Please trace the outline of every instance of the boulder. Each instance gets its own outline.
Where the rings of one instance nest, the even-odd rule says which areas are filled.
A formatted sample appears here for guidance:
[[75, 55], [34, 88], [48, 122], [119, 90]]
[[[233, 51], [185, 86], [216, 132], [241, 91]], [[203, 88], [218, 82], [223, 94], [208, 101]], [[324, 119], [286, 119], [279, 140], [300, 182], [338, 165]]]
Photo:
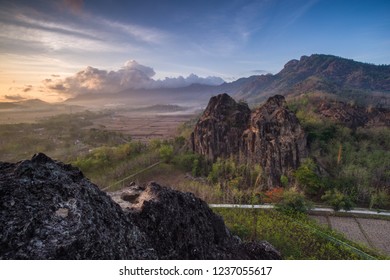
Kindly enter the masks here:
[[[157, 253], [160, 259], [280, 259], [280, 254], [268, 243], [264, 241], [252, 242], [241, 242], [239, 238], [232, 235], [225, 225], [222, 217], [214, 213], [205, 202], [191, 193], [185, 193], [174, 190], [168, 187], [161, 186], [153, 181], [144, 187], [134, 186], [110, 194], [114, 200], [122, 207], [129, 217], [148, 237], [150, 242]], [[126, 198], [132, 198], [130, 203]]]
[[145, 234], [125, 215], [119, 205], [113, 202], [109, 196], [85, 178], [79, 170], [69, 165], [54, 161], [43, 154], [37, 154], [31, 160], [27, 160], [14, 164], [0, 163], [0, 222], [1, 226], [0, 239], [0, 259], [154, 259], [158, 257], [148, 242]]

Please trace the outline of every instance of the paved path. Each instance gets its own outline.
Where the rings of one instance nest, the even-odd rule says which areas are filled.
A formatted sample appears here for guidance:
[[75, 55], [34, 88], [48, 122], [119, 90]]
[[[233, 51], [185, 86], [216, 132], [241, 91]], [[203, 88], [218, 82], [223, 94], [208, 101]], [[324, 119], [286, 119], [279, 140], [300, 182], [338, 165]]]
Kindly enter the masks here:
[[[342, 213], [364, 215], [364, 217], [341, 217], [330, 215], [328, 215], [334, 213], [333, 209], [324, 207], [312, 208], [312, 211], [317, 215], [311, 215], [317, 222], [343, 234], [347, 238], [358, 243], [360, 243], [372, 248], [390, 256], [390, 220], [382, 220], [377, 218], [390, 216], [390, 212], [380, 212], [380, 213], [366, 209], [357, 209], [346, 212], [347, 211], [339, 211]], [[250, 205], [228, 204], [210, 204], [209, 207], [242, 208], [273, 209], [274, 205]], [[377, 217], [375, 218], [367, 218], [370, 216]]]

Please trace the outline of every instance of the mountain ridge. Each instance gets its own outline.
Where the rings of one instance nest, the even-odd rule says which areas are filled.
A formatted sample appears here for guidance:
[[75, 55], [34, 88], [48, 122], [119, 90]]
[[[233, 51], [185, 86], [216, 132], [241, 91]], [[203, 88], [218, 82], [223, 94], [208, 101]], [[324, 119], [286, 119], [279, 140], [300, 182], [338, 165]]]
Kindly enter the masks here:
[[314, 54], [310, 56], [303, 56], [298, 60], [294, 59], [287, 62], [282, 70], [278, 73], [274, 75], [260, 75], [256, 80], [242, 88], [233, 96], [246, 99], [250, 102], [259, 102], [274, 94], [281, 94], [287, 96], [296, 96], [300, 94], [311, 93], [318, 93], [333, 94], [340, 98], [349, 99], [362, 99], [361, 97], [367, 96], [374, 97], [371, 105], [375, 105], [378, 103], [385, 103], [385, 105], [390, 105], [390, 65], [375, 65], [356, 61], [332, 55]]
[[226, 82], [218, 86], [197, 84], [192, 84], [186, 87], [170, 88], [138, 89], [128, 89], [113, 93], [85, 94], [74, 97], [64, 102], [68, 104], [80, 102], [91, 103], [101, 100], [120, 100], [125, 102], [130, 99], [132, 104], [145, 104], [152, 101], [165, 104], [174, 102], [179, 103], [196, 103], [205, 107], [210, 97], [225, 92], [239, 100], [244, 100], [252, 104], [260, 104], [271, 96], [278, 94], [286, 96], [298, 96], [302, 94], [319, 93], [344, 101], [354, 100], [360, 104], [365, 105], [390, 107], [390, 65], [374, 65], [332, 55], [315, 54], [308, 56], [302, 56], [299, 60], [293, 59], [287, 62], [282, 70], [275, 74], [254, 75], [249, 77], [240, 78], [232, 82]]

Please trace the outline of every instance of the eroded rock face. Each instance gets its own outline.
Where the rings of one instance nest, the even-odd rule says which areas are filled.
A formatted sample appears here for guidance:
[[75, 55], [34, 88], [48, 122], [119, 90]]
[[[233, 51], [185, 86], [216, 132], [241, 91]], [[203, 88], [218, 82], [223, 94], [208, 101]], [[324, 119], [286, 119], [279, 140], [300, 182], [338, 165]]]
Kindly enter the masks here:
[[242, 136], [243, 140], [240, 149], [241, 157], [253, 163], [260, 163], [267, 177], [267, 183], [268, 187], [280, 186], [280, 179], [282, 174], [286, 175], [288, 171], [298, 168], [301, 160], [306, 154], [306, 136], [294, 113], [287, 109], [284, 97], [280, 95], [277, 95], [269, 98], [265, 104], [254, 111], [251, 115], [249, 126], [244, 132]]
[[251, 242], [242, 242], [236, 237], [232, 235], [226, 227], [222, 218], [211, 210], [205, 202], [190, 193], [183, 193], [157, 184], [153, 182], [144, 187], [134, 186], [111, 194], [114, 200], [122, 206], [129, 217], [140, 229], [146, 233], [153, 247], [161, 259], [280, 259], [280, 255], [267, 241]]
[[206, 156], [213, 161], [220, 157], [238, 153], [242, 134], [246, 128], [250, 115], [250, 109], [246, 104], [236, 103], [235, 100], [225, 93], [211, 98], [208, 105], [196, 126], [192, 135], [192, 146], [194, 151]]
[[[231, 120], [232, 111], [233, 112], [239, 112], [236, 108], [242, 104], [237, 104], [232, 98], [228, 98], [226, 94], [222, 94], [212, 98], [207, 108], [196, 125], [192, 137], [193, 151], [201, 154], [213, 161], [219, 157], [223, 157], [236, 156], [239, 161], [244, 162], [259, 163], [262, 167], [267, 177], [267, 185], [271, 188], [280, 185], [280, 176], [287, 173], [289, 169], [296, 169], [299, 165], [300, 161], [306, 154], [306, 138], [303, 130], [293, 112], [288, 110], [284, 97], [280, 95], [273, 96], [262, 106], [250, 114], [248, 108], [240, 110], [242, 113], [233, 114], [243, 116], [232, 125]], [[222, 110], [219, 108], [232, 108], [227, 110]]]
[[188, 193], [183, 193], [152, 183], [145, 187], [133, 186], [128, 189], [111, 194], [113, 199], [87, 180], [78, 169], [62, 163], [54, 161], [43, 154], [38, 154], [31, 159], [14, 164], [10, 163], [0, 163], [0, 259], [257, 259], [279, 259], [281, 255], [266, 242], [242, 243], [227, 230], [221, 217], [214, 214], [203, 201]]

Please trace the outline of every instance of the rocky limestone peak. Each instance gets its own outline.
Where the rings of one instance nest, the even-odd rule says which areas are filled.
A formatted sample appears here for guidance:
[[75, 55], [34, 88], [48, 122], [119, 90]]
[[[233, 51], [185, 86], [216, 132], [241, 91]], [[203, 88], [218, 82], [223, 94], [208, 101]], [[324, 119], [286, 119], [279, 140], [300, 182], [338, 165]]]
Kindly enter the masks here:
[[134, 186], [108, 195], [93, 184], [76, 168], [53, 160], [43, 154], [37, 154], [32, 159], [16, 163], [0, 163], [0, 259], [217, 259], [280, 259], [280, 255], [267, 241], [249, 242], [242, 242], [230, 233], [220, 216], [213, 213], [206, 203], [192, 194], [179, 192], [153, 183], [143, 186]]
[[229, 116], [234, 115], [240, 112], [251, 112], [247, 104], [242, 103], [238, 103], [231, 97], [228, 94], [224, 93], [216, 96], [212, 96], [204, 112], [204, 117], [223, 118]]
[[[269, 98], [266, 103], [257, 109], [250, 113], [247, 109], [240, 111], [240, 121], [235, 123], [235, 127], [229, 120], [229, 110], [224, 111], [224, 117], [213, 119], [211, 125], [208, 116], [220, 113], [218, 112], [209, 112], [215, 106], [209, 106], [215, 102], [215, 97], [210, 100], [209, 105], [195, 127], [192, 137], [193, 151], [201, 154], [214, 161], [219, 157], [223, 157], [236, 156], [239, 161], [260, 164], [265, 172], [267, 179], [267, 187], [270, 188], [280, 186], [280, 177], [287, 174], [290, 169], [296, 169], [299, 165], [301, 160], [306, 154], [306, 136], [294, 113], [287, 108], [285, 98], [280, 95], [276, 95]], [[231, 102], [230, 108], [238, 108]]]
[[208, 105], [203, 114], [197, 123], [194, 131], [191, 137], [192, 145], [194, 151], [207, 156], [210, 160], [215, 160], [219, 157], [222, 157], [238, 153], [238, 149], [240, 144], [240, 137], [246, 128], [250, 114], [250, 109], [246, 103], [238, 103], [228, 95], [225, 93], [211, 98]]
[[301, 160], [306, 156], [306, 136], [295, 114], [287, 108], [285, 98], [279, 94], [275, 96], [270, 97], [266, 103], [252, 112], [248, 129], [244, 131], [242, 145], [240, 149], [241, 160], [248, 161], [254, 163], [260, 163], [266, 175], [267, 181], [267, 186], [270, 188], [280, 186], [280, 179], [282, 175], [287, 175], [289, 171], [298, 168]]
[[261, 108], [265, 108], [270, 112], [277, 110], [279, 108], [286, 108], [287, 104], [285, 99], [284, 96], [280, 95], [274, 95], [276, 96], [269, 97], [264, 106], [260, 107]]

